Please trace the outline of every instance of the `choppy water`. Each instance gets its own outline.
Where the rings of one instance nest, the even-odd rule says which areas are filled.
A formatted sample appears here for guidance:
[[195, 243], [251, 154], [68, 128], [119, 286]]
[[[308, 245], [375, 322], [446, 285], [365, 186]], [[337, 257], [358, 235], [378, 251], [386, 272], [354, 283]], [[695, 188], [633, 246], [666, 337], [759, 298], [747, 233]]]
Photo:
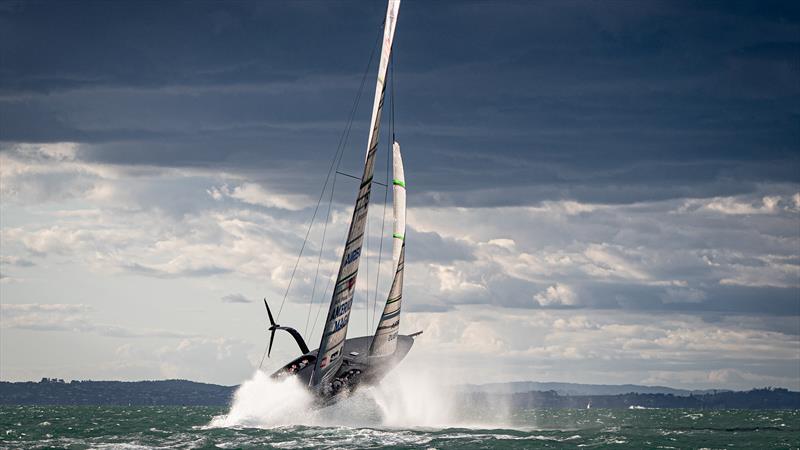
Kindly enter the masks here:
[[242, 426], [224, 427], [208, 426], [214, 418], [226, 413], [227, 409], [206, 407], [54, 407], [21, 406], [0, 408], [0, 448], [243, 448], [372, 448], [376, 447], [442, 449], [497, 448], [691, 448], [797, 448], [800, 444], [800, 411], [672, 410], [530, 410], [509, 414], [505, 428], [473, 428], [457, 427], [433, 428], [370, 426], [322, 426], [292, 425], [263, 428]]
[[800, 444], [800, 411], [599, 410], [576, 410], [541, 409], [514, 411], [502, 403], [474, 405], [466, 404], [440, 384], [440, 377], [418, 370], [394, 372], [381, 386], [362, 389], [345, 401], [321, 410], [314, 408], [308, 391], [294, 377], [275, 381], [259, 370], [237, 390], [230, 408], [198, 407], [114, 407], [70, 406], [48, 407], [34, 406], [0, 407], [0, 448], [63, 448], [76, 449], [99, 448], [272, 448], [289, 449], [312, 448], [401, 448], [440, 449], [503, 448], [533, 449], [540, 448], [759, 448], [798, 448]]

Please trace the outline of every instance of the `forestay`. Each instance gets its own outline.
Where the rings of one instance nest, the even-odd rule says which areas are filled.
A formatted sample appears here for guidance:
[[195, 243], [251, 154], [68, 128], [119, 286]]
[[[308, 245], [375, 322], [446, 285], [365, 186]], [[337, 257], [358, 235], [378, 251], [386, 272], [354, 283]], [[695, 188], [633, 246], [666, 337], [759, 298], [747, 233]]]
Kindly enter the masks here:
[[380, 123], [385, 91], [385, 83], [400, 2], [400, 0], [390, 0], [384, 24], [384, 34], [371, 119], [365, 165], [345, 247], [324, 328], [314, 372], [309, 385], [324, 387], [335, 375], [343, 360], [342, 355], [354, 294], [367, 216], [374, 169], [375, 156], [378, 145]]
[[399, 144], [395, 142], [393, 146], [393, 196], [394, 204], [393, 247], [394, 277], [388, 297], [371, 345], [369, 355], [377, 357], [391, 355], [396, 349], [400, 318], [403, 282], [405, 243], [406, 213], [406, 190], [404, 174]]

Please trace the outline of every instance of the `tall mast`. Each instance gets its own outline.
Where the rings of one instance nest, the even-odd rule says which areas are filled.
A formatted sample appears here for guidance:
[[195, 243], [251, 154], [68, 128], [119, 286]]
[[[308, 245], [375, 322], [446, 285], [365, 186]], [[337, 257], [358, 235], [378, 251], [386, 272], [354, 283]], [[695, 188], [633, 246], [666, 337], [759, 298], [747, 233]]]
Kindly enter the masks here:
[[400, 0], [389, 0], [384, 26], [384, 34], [370, 125], [364, 169], [337, 278], [320, 344], [314, 371], [310, 381], [312, 387], [323, 385], [334, 377], [342, 363], [342, 353], [346, 336], [355, 289], [367, 217], [376, 152], [378, 145], [381, 116], [384, 99], [386, 77], [399, 9]]

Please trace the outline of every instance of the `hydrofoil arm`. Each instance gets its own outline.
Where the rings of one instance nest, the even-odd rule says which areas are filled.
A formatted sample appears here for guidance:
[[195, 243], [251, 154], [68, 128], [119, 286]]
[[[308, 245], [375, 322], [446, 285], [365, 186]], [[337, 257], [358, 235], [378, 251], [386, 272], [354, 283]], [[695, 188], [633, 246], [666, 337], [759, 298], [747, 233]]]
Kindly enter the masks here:
[[299, 332], [293, 328], [281, 326], [275, 323], [266, 299], [264, 299], [264, 303], [267, 310], [268, 317], [270, 322], [270, 326], [267, 330], [271, 332], [269, 344], [268, 354], [268, 358], [270, 354], [276, 331], [281, 330], [287, 331], [295, 340], [303, 354], [309, 353], [309, 349], [307, 345]]

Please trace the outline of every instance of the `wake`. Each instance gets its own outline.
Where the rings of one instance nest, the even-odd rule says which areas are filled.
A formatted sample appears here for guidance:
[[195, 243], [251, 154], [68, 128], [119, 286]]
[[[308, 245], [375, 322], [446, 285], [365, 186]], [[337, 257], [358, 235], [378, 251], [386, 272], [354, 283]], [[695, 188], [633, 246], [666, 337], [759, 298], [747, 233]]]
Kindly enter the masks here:
[[272, 428], [290, 426], [349, 427], [441, 429], [448, 428], [514, 428], [508, 424], [509, 408], [505, 405], [492, 405], [491, 414], [481, 414], [486, 408], [473, 408], [459, 399], [456, 392], [438, 382], [433, 374], [418, 370], [398, 369], [385, 379], [379, 386], [362, 388], [350, 397], [330, 407], [319, 409], [313, 405], [315, 399], [296, 378], [272, 379], [264, 372], [258, 371], [235, 392], [233, 402], [227, 414], [214, 417], [208, 426], [214, 428], [221, 427]]

